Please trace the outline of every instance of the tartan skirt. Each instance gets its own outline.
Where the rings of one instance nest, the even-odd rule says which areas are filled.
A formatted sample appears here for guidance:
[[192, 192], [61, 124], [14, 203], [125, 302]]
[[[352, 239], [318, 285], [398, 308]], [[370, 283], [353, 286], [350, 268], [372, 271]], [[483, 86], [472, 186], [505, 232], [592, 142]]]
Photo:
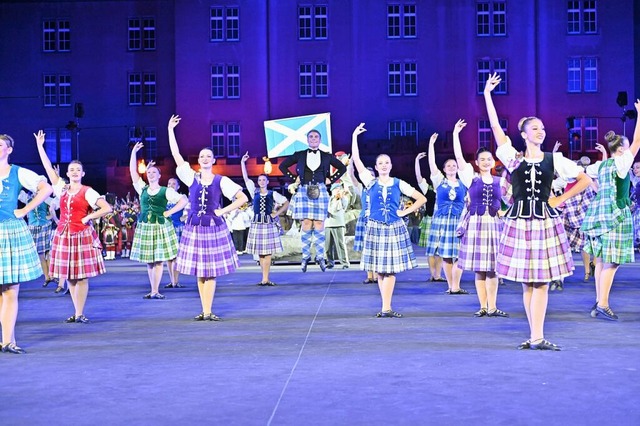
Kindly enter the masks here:
[[627, 208], [623, 210], [623, 219], [618, 226], [603, 234], [595, 237], [585, 234], [585, 241], [584, 250], [589, 254], [602, 259], [603, 262], [619, 264], [630, 263], [634, 262], [633, 241], [632, 237], [633, 233], [633, 223], [630, 210]]
[[252, 223], [249, 229], [246, 246], [246, 252], [255, 255], [270, 255], [274, 253], [278, 253], [284, 251], [280, 235], [280, 230], [275, 221], [268, 223]]
[[432, 217], [430, 216], [424, 216], [421, 221], [419, 225], [420, 232], [420, 236], [418, 244], [419, 247], [427, 247], [429, 235], [429, 232], [431, 227]]
[[300, 186], [295, 194], [292, 198], [292, 218], [298, 220], [307, 219], [320, 220], [324, 221], [328, 215], [329, 197], [325, 184], [319, 184], [319, 198], [312, 200], [307, 195], [307, 186]]
[[203, 278], [214, 278], [234, 272], [238, 266], [238, 259], [227, 224], [223, 223], [221, 225], [205, 226], [186, 224], [180, 241], [176, 263], [177, 269], [180, 273]]
[[82, 231], [75, 233], [70, 233], [66, 228], [61, 232], [56, 229], [53, 237], [51, 254], [50, 259], [50, 275], [59, 279], [80, 280], [96, 276], [106, 272], [102, 255], [102, 247], [98, 235], [92, 225]]
[[553, 280], [559, 280], [572, 274], [574, 267], [573, 261], [563, 224], [562, 217], [558, 216], [554, 218], [550, 217], [543, 219], [504, 218], [504, 228], [500, 241], [498, 251], [496, 271], [498, 276], [510, 280], [525, 283], [547, 283]]
[[449, 214], [450, 215], [437, 216], [432, 218], [427, 244], [426, 251], [426, 256], [439, 256], [443, 258], [450, 258], [454, 259], [458, 257], [460, 241], [456, 233], [458, 225], [460, 221], [461, 215]]
[[363, 249], [364, 235], [365, 235], [367, 220], [368, 222], [368, 217], [364, 215], [360, 215], [357, 219], [356, 224], [353, 250], [360, 253]]
[[582, 251], [584, 247], [585, 243], [585, 236], [583, 232], [578, 228], [567, 227], [565, 222], [565, 229], [570, 246], [572, 251], [578, 253]]
[[174, 228], [175, 232], [178, 242], [180, 241], [183, 229], [184, 229], [184, 224], [179, 224], [181, 225], [174, 225]]
[[33, 226], [29, 225], [28, 228], [31, 234], [36, 246], [36, 250], [38, 254], [43, 254], [49, 252], [51, 249], [52, 227], [50, 222], [45, 225], [39, 225]]
[[0, 285], [6, 285], [19, 283], [33, 280], [41, 276], [43, 273], [42, 269], [34, 241], [25, 221], [22, 219], [11, 219], [0, 222], [0, 268]]
[[368, 271], [375, 271], [376, 273], [393, 274], [418, 267], [417, 262], [407, 228], [403, 220], [399, 220], [391, 224], [386, 224], [370, 219], [367, 222], [364, 239], [364, 245], [362, 253], [362, 259], [360, 263], [360, 269]]
[[175, 259], [178, 251], [178, 241], [173, 224], [168, 220], [163, 223], [151, 223], [141, 222], [136, 226], [130, 255], [130, 259], [136, 261], [146, 263], [152, 263], [165, 261]]
[[497, 216], [492, 216], [488, 214], [482, 215], [471, 215], [469, 218], [468, 226], [461, 238], [460, 251], [459, 249], [458, 265], [459, 269], [480, 272], [492, 272], [496, 270], [496, 257], [498, 252], [498, 248], [503, 226], [503, 221]]

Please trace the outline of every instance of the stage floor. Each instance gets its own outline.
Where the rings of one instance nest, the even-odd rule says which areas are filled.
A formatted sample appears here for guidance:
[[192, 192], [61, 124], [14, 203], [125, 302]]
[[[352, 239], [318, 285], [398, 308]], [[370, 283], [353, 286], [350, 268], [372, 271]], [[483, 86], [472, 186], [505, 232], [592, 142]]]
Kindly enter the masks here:
[[224, 319], [220, 322], [196, 322], [191, 319], [201, 311], [194, 277], [180, 277], [185, 289], [162, 289], [167, 300], [142, 300], [148, 290], [146, 266], [124, 259], [107, 262], [107, 274], [90, 280], [91, 289], [85, 312], [90, 324], [66, 324], [63, 320], [74, 313], [70, 297], [54, 295], [52, 285], [44, 289], [40, 280], [20, 286], [20, 310], [16, 332], [18, 344], [29, 352], [25, 355], [0, 354], [1, 380], [0, 422], [4, 425], [160, 425], [171, 424], [256, 425], [466, 425], [470, 424], [515, 425], [561, 424], [576, 425], [640, 425], [640, 282], [640, 263], [621, 266], [613, 286], [610, 306], [621, 317], [617, 323], [589, 317], [594, 298], [593, 280], [584, 284], [582, 260], [576, 255], [576, 274], [565, 281], [564, 292], [550, 292], [545, 337], [563, 347], [561, 352], [515, 350], [518, 344], [529, 337], [520, 284], [509, 282], [499, 288], [498, 307], [511, 314], [510, 318], [473, 318], [478, 305], [471, 273], [464, 273], [462, 285], [471, 295], [445, 295], [446, 283], [427, 282], [426, 258], [419, 250], [420, 268], [399, 275], [392, 307], [406, 316], [400, 319], [374, 318], [381, 305], [377, 285], [363, 285], [364, 273], [355, 265], [321, 272], [315, 264], [303, 275], [297, 265], [274, 265], [271, 275], [277, 287], [259, 287], [260, 272], [250, 255], [241, 256], [241, 268], [234, 274], [219, 278], [213, 312]]

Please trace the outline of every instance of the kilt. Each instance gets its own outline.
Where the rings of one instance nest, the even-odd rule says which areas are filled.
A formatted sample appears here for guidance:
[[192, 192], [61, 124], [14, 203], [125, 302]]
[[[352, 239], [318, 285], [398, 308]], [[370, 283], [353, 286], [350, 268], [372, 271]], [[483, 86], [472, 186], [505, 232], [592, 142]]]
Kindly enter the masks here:
[[607, 232], [595, 237], [593, 236], [585, 235], [585, 241], [584, 250], [589, 254], [602, 259], [603, 262], [619, 264], [630, 263], [634, 262], [633, 240], [629, 237], [633, 234], [633, 223], [630, 211], [627, 207], [623, 212], [624, 218], [616, 227], [611, 229]]
[[319, 198], [314, 200], [309, 199], [306, 192], [307, 188], [306, 186], [300, 186], [295, 194], [292, 198], [292, 218], [298, 220], [307, 219], [320, 220], [324, 221], [328, 215], [329, 197], [325, 184], [319, 184], [320, 192]]
[[417, 262], [407, 228], [403, 219], [390, 224], [385, 224], [368, 218], [364, 239], [364, 244], [360, 269], [385, 274], [393, 274], [418, 267]]
[[368, 217], [364, 215], [360, 215], [357, 219], [355, 229], [355, 233], [353, 250], [360, 253], [363, 249], [365, 230], [366, 232], [366, 226], [368, 219]]
[[275, 221], [270, 223], [252, 223], [249, 229], [246, 246], [246, 252], [255, 255], [270, 255], [274, 253], [278, 253], [284, 251], [280, 236], [280, 230]]
[[481, 215], [470, 215], [468, 225], [461, 239], [458, 262], [457, 264], [460, 269], [479, 272], [492, 272], [496, 270], [496, 259], [498, 248], [503, 226], [503, 221], [497, 216], [492, 216], [488, 214]]
[[25, 221], [21, 219], [8, 219], [10, 220], [0, 221], [0, 251], [2, 254], [0, 257], [0, 284], [4, 285], [13, 284], [34, 280], [42, 275], [42, 269], [34, 241]]
[[163, 224], [157, 223], [153, 223], [141, 222], [136, 225], [130, 256], [130, 260], [146, 263], [152, 263], [170, 260], [176, 258], [178, 250], [178, 240], [173, 225], [168, 219]]
[[36, 226], [29, 225], [28, 228], [32, 236], [36, 246], [36, 250], [38, 254], [45, 254], [51, 250], [52, 227], [50, 222], [45, 225], [34, 225]]
[[431, 223], [431, 227], [429, 232], [426, 253], [427, 256], [439, 256], [443, 258], [450, 258], [454, 259], [458, 257], [460, 241], [456, 233], [457, 228], [462, 215], [450, 214], [441, 216], [433, 216]]
[[418, 244], [419, 247], [426, 247], [428, 242], [429, 234], [431, 226], [432, 218], [431, 216], [424, 216], [421, 221], [419, 225], [420, 233], [420, 238]]
[[553, 280], [559, 280], [572, 274], [574, 267], [573, 261], [563, 224], [562, 216], [553, 218], [549, 217], [542, 219], [505, 218], [503, 230], [499, 245], [496, 270], [498, 276], [513, 281], [525, 283], [547, 283]]
[[567, 227], [565, 222], [565, 229], [570, 246], [572, 251], [578, 253], [582, 251], [584, 247], [585, 243], [585, 237], [584, 233], [579, 228], [575, 228]]
[[102, 247], [98, 235], [92, 225], [80, 232], [70, 234], [66, 228], [61, 232], [56, 229], [53, 237], [51, 254], [50, 259], [50, 275], [59, 279], [80, 280], [96, 276], [106, 272], [102, 255]]
[[238, 266], [238, 259], [227, 224], [223, 222], [221, 225], [205, 226], [186, 224], [183, 231], [179, 246], [176, 264], [177, 269], [180, 273], [205, 278], [214, 278], [234, 272]]

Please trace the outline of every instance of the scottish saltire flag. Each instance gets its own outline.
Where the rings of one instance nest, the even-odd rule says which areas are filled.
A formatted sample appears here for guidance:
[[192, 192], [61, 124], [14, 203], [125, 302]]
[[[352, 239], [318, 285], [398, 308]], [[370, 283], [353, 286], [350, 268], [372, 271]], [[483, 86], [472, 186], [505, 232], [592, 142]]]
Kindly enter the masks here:
[[321, 135], [321, 142], [320, 149], [330, 153], [332, 152], [332, 147], [330, 117], [330, 113], [321, 113], [312, 115], [302, 116], [273, 120], [264, 121], [265, 132], [267, 148], [267, 155], [271, 158], [290, 155], [296, 151], [303, 150], [308, 148], [306, 135], [309, 131], [314, 129], [319, 131]]

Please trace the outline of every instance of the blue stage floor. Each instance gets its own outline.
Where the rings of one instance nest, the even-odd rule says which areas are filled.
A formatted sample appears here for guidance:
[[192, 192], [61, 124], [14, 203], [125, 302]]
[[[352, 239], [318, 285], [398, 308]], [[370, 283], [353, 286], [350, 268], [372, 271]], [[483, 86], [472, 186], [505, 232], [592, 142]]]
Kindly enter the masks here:
[[566, 280], [564, 292], [551, 292], [546, 325], [546, 338], [564, 347], [562, 352], [519, 351], [514, 348], [529, 335], [521, 298], [521, 285], [509, 282], [501, 287], [497, 305], [512, 318], [473, 318], [478, 305], [471, 273], [463, 275], [463, 285], [471, 295], [445, 295], [446, 283], [428, 283], [424, 255], [419, 269], [399, 275], [393, 307], [406, 316], [400, 319], [375, 319], [380, 303], [377, 285], [363, 285], [364, 273], [354, 264], [349, 270], [335, 269], [323, 273], [313, 264], [305, 275], [295, 265], [275, 265], [271, 274], [278, 287], [257, 287], [261, 273], [251, 257], [244, 255], [238, 273], [219, 279], [213, 311], [225, 320], [221, 322], [195, 322], [191, 319], [201, 311], [194, 277], [181, 277], [186, 289], [164, 289], [167, 300], [142, 300], [148, 290], [146, 266], [126, 260], [107, 261], [107, 274], [92, 280], [86, 311], [90, 324], [65, 324], [63, 320], [74, 313], [70, 297], [53, 295], [53, 287], [42, 288], [41, 281], [21, 285], [19, 318], [16, 330], [19, 345], [29, 352], [25, 355], [0, 354], [1, 378], [0, 424], [5, 425], [166, 425], [170, 424], [255, 425], [470, 425], [636, 425], [640, 424], [640, 264], [625, 265], [618, 271], [610, 302], [620, 319], [617, 323], [589, 317], [594, 298], [593, 281], [583, 283], [583, 267], [576, 255], [576, 275]]

